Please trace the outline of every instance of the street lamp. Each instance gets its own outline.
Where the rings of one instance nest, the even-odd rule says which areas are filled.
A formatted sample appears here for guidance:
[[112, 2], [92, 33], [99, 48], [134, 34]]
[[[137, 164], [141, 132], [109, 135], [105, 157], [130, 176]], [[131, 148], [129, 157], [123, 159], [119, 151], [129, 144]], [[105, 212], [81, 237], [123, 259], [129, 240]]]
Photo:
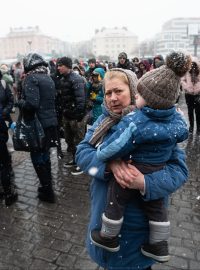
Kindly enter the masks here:
[[32, 41], [28, 40], [30, 41], [27, 41], [27, 42], [29, 46], [29, 52], [31, 52], [31, 49]]

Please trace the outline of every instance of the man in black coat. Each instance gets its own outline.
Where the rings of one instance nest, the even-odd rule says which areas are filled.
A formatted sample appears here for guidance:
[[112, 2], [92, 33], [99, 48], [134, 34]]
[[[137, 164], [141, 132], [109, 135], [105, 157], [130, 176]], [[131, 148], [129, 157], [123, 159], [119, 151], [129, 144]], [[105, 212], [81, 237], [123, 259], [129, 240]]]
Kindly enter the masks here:
[[[65, 136], [65, 140], [68, 146], [67, 151], [72, 154], [72, 160], [71, 160], [63, 166], [67, 168], [75, 166], [75, 157], [76, 147], [79, 142], [84, 138], [85, 132], [85, 124], [83, 120], [86, 113], [86, 101], [85, 82], [81, 76], [75, 73], [72, 69], [72, 59], [68, 57], [63, 57], [58, 60], [57, 64], [57, 68], [59, 72], [62, 76], [60, 80], [60, 88], [63, 116], [63, 123]], [[77, 167], [76, 167], [74, 172], [72, 172], [73, 175], [77, 175], [83, 172]]]
[[86, 80], [89, 81], [91, 80], [92, 74], [95, 69], [95, 68], [99, 67], [96, 65], [96, 59], [94, 58], [92, 58], [88, 60], [88, 63], [89, 67], [87, 71], [85, 73]]

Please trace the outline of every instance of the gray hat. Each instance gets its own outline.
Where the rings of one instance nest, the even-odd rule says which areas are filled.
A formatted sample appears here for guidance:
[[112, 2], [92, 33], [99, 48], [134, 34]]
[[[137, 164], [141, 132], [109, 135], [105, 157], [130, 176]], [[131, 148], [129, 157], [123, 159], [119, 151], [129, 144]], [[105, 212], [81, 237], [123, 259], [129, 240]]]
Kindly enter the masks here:
[[148, 72], [143, 75], [140, 79], [138, 83], [137, 90], [140, 95], [144, 98], [148, 106], [154, 109], [167, 109], [171, 107], [175, 104], [177, 99], [179, 95], [180, 87], [180, 78], [190, 69], [191, 65], [191, 57], [180, 52], [173, 52], [167, 56], [166, 61], [166, 65], [161, 66], [161, 67]]

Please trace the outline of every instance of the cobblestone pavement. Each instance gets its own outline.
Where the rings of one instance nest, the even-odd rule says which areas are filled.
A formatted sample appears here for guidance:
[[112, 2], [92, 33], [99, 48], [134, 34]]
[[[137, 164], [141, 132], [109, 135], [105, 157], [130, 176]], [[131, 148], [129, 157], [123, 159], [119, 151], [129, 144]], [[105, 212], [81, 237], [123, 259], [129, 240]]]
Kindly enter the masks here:
[[[10, 207], [5, 207], [3, 202], [0, 201], [0, 270], [75, 270], [95, 270], [102, 269], [92, 262], [88, 256], [84, 245], [85, 237], [89, 215], [89, 196], [88, 191], [90, 179], [86, 175], [72, 176], [69, 169], [63, 169], [63, 163], [66, 160], [67, 156], [62, 160], [58, 160], [56, 154], [56, 149], [51, 152], [53, 179], [57, 196], [57, 200], [56, 204], [51, 204], [40, 202], [37, 198], [37, 194], [38, 180], [32, 166], [28, 153], [13, 152], [12, 155], [15, 174], [15, 180], [17, 185], [19, 196], [19, 201]], [[170, 209], [169, 211], [171, 223], [170, 251], [171, 259], [168, 263], [155, 265], [153, 270], [175, 270], [179, 269], [200, 270], [200, 185], [199, 181], [200, 173], [200, 138], [194, 134], [181, 146], [186, 149], [188, 166], [190, 170], [190, 176], [188, 182], [170, 198]], [[181, 100], [181, 107], [186, 112], [186, 107], [183, 100]]]

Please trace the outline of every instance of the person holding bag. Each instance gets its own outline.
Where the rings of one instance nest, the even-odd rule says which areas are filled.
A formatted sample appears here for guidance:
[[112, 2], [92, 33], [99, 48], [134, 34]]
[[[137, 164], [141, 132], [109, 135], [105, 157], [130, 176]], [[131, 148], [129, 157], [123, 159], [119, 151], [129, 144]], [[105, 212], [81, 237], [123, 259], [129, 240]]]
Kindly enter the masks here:
[[47, 68], [48, 64], [39, 54], [35, 53], [30, 53], [24, 57], [23, 61], [25, 76], [23, 83], [22, 94], [22, 99], [18, 101], [16, 105], [19, 107], [22, 112], [23, 116], [24, 122], [32, 121], [36, 116], [40, 122], [44, 131], [45, 137], [43, 143], [43, 148], [36, 150], [30, 150], [31, 161], [39, 179], [40, 185], [41, 185], [38, 189], [38, 198], [43, 201], [51, 203], [55, 203], [55, 196], [54, 191], [52, 185], [51, 164], [50, 157], [50, 147], [56, 146], [57, 136], [57, 119], [55, 107], [55, 97], [56, 91], [54, 82], [48, 74], [48, 70]]

